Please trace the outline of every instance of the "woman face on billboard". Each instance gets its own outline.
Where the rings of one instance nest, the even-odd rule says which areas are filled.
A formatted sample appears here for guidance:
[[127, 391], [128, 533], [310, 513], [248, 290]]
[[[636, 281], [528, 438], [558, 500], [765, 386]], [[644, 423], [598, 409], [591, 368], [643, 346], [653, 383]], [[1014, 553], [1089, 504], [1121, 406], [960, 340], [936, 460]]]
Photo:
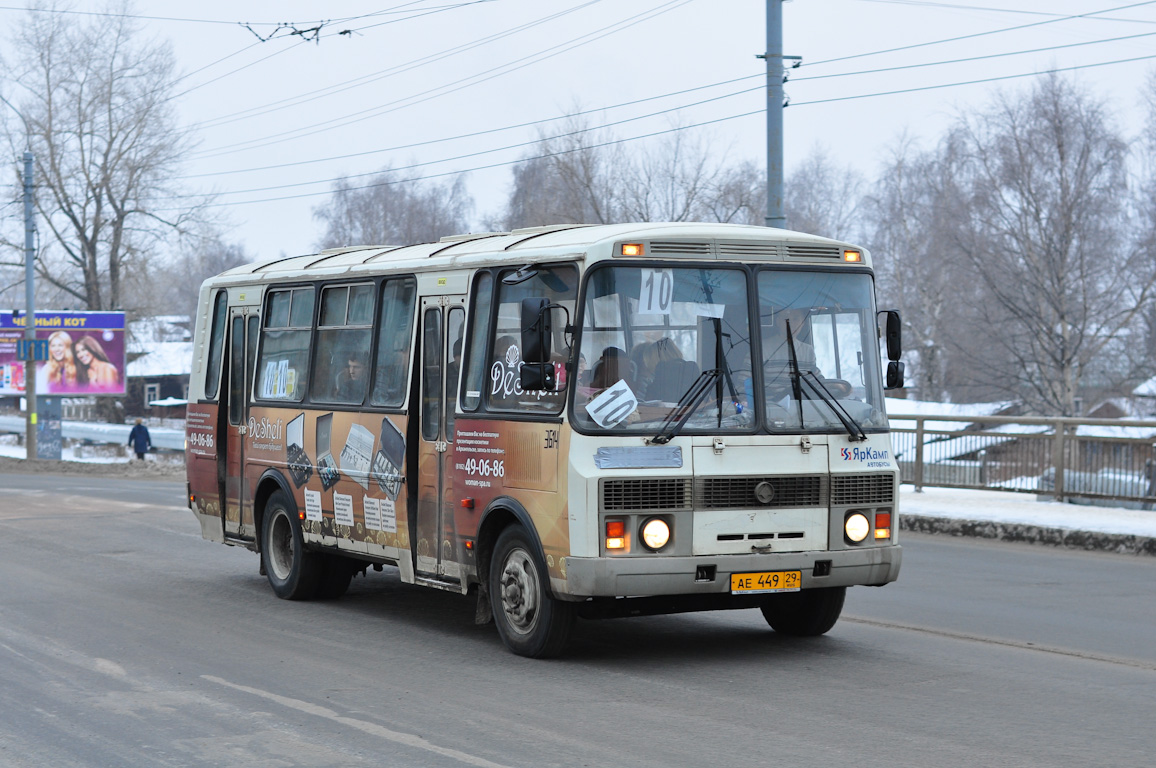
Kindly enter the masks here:
[[82, 344], [78, 343], [76, 347], [76, 358], [83, 366], [89, 366], [94, 358], [91, 351], [87, 347]]
[[52, 359], [59, 363], [64, 361], [68, 350], [70, 340], [65, 333], [53, 333], [50, 339], [49, 346], [49, 352]]

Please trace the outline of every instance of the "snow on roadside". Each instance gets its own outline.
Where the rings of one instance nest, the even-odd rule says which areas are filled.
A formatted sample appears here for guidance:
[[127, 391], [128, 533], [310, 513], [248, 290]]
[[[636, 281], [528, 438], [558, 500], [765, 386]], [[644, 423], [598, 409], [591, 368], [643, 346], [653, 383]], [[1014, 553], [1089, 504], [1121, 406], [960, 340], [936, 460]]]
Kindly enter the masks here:
[[1156, 538], [1156, 512], [1105, 507], [1095, 507], [1036, 500], [1035, 495], [1010, 492], [925, 487], [919, 494], [911, 485], [902, 485], [900, 496], [900, 514], [967, 520], [985, 521]]

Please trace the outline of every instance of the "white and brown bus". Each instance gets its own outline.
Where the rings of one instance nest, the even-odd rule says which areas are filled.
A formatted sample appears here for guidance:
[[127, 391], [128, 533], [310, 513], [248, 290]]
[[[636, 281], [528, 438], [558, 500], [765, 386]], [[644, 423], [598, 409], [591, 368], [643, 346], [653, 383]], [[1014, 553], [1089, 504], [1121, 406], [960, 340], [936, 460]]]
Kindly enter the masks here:
[[403, 582], [476, 596], [479, 622], [494, 618], [502, 639], [515, 654], [545, 656], [560, 653], [575, 619], [756, 607], [777, 632], [818, 636], [835, 625], [849, 585], [883, 585], [897, 578], [902, 552], [896, 540], [898, 475], [884, 409], [881, 337], [886, 336], [888, 384], [901, 386], [899, 317], [876, 311], [870, 255], [846, 243], [776, 229], [704, 223], [549, 227], [453, 237], [422, 245], [353, 247], [241, 266], [206, 281], [201, 288], [187, 421], [189, 499], [206, 539], [255, 550], [276, 595], [288, 599], [337, 598], [366, 567], [396, 566]]

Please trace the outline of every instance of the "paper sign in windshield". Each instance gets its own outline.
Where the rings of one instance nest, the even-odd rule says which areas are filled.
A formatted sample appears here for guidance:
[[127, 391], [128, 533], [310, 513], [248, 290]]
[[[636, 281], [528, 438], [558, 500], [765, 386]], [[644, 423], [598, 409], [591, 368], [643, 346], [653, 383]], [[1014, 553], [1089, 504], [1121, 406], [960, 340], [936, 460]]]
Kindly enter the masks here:
[[620, 423], [637, 409], [637, 397], [624, 380], [620, 380], [586, 404], [585, 408], [590, 417], [600, 426], [604, 428], [610, 428]]
[[674, 281], [672, 269], [649, 269], [643, 268], [641, 272], [639, 305], [636, 313], [651, 315], [667, 315], [671, 314]]

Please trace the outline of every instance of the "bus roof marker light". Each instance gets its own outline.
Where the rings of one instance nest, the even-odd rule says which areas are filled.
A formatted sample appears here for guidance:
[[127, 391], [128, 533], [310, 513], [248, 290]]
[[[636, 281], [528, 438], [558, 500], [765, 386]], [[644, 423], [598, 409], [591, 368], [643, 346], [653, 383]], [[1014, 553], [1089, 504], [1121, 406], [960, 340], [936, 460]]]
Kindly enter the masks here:
[[856, 263], [862, 262], [862, 254], [860, 251], [852, 250], [843, 250], [843, 260], [847, 262]]
[[640, 243], [624, 244], [621, 245], [621, 256], [641, 256], [645, 255], [644, 245]]

